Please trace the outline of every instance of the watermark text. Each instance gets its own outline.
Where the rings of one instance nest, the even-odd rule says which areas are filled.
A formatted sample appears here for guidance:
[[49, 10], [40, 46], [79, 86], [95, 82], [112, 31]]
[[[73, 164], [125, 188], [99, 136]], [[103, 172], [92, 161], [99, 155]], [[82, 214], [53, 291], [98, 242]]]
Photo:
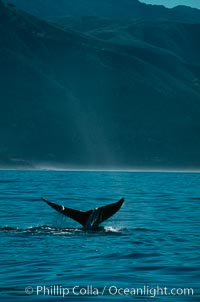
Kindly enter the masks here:
[[60, 285], [53, 285], [49, 286], [43, 285], [39, 285], [35, 287], [29, 286], [25, 287], [25, 292], [27, 295], [48, 296], [57, 296], [61, 297], [74, 296], [102, 296], [106, 295], [111, 296], [148, 296], [154, 298], [157, 296], [194, 296], [194, 288], [175, 288], [161, 287], [158, 285], [155, 287], [153, 287], [146, 285], [142, 287], [122, 287], [115, 285], [106, 285], [102, 287], [96, 287], [92, 285], [88, 285], [84, 286], [75, 285], [71, 287], [67, 287]]

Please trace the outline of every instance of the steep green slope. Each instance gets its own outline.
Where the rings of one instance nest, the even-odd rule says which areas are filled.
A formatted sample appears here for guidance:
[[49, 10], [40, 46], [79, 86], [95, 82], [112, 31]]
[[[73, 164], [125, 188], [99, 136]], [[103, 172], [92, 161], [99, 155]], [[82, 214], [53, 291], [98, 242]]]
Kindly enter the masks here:
[[160, 5], [148, 5], [137, 0], [61, 0], [57, 1], [53, 0], [9, 0], [8, 2], [16, 4], [20, 8], [38, 17], [46, 19], [52, 17], [57, 17], [70, 16], [74, 17], [89, 16], [94, 16], [102, 18], [121, 19], [129, 20], [132, 19], [149, 19], [153, 20], [158, 19], [170, 20], [183, 22], [200, 23], [200, 10], [184, 6], [178, 6], [174, 8], [170, 9]]
[[[39, 165], [43, 164], [54, 165], [64, 165], [68, 167], [126, 167], [130, 168], [145, 167], [200, 167], [199, 154], [200, 150], [199, 133], [200, 123], [199, 119], [200, 107], [199, 65], [196, 57], [192, 66], [177, 52], [152, 42], [137, 38], [130, 39], [130, 44], [122, 43], [120, 39], [115, 39], [108, 41], [68, 30], [63, 31], [24, 13], [18, 12], [14, 8], [0, 6], [0, 100], [1, 104], [0, 119], [0, 152], [1, 166]], [[132, 27], [128, 26], [126, 30], [129, 35], [136, 36]], [[176, 36], [176, 46], [178, 41]]]

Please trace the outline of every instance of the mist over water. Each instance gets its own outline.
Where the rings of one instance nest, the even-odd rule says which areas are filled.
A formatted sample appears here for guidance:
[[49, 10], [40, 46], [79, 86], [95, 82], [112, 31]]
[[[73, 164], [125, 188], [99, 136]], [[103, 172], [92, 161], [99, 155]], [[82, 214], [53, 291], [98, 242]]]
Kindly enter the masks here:
[[[59, 301], [64, 298], [58, 296], [36, 295], [36, 286], [43, 286], [50, 287], [56, 285], [71, 289], [75, 286], [85, 287], [92, 286], [101, 292], [106, 285], [105, 294], [98, 297], [104, 301], [111, 300], [129, 300], [136, 297], [130, 296], [111, 295], [108, 290], [111, 285], [120, 288], [132, 288], [148, 286], [152, 288], [160, 287], [175, 288], [193, 288], [194, 296], [171, 296], [170, 301], [199, 301], [200, 296], [199, 287], [200, 256], [199, 247], [200, 242], [199, 227], [200, 173], [150, 173], [116, 172], [24, 171], [0, 171], [0, 226], [1, 248], [0, 252], [1, 260], [0, 268], [2, 275], [0, 300], [5, 301], [50, 301]], [[114, 216], [103, 224], [105, 228], [98, 232], [83, 231], [77, 223], [57, 213], [40, 200], [41, 195], [50, 200], [76, 209], [87, 210], [119, 200], [123, 196], [126, 200], [122, 209]], [[64, 299], [79, 299], [86, 302], [90, 298], [96, 301], [97, 296], [91, 295], [74, 296], [72, 293]], [[170, 296], [159, 295], [155, 301], [168, 301]], [[27, 296], [24, 291], [27, 286], [31, 286], [34, 291], [31, 295]], [[142, 301], [152, 300], [149, 295], [140, 297]]]

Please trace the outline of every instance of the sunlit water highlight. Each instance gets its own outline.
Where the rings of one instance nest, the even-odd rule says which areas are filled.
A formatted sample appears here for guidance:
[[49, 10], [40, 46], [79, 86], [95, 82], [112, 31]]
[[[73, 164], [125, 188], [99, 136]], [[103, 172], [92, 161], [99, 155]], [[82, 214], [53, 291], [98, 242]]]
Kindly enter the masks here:
[[[200, 196], [200, 174], [185, 173], [144, 173], [108, 172], [22, 171], [0, 171], [0, 233], [1, 247], [0, 251], [1, 261], [0, 301], [59, 301], [64, 300], [61, 296], [36, 295], [36, 286], [58, 286], [71, 289], [75, 286], [85, 287], [90, 286], [99, 289], [99, 297], [92, 294], [86, 295], [68, 295], [64, 299], [69, 301], [75, 299], [85, 301], [89, 299], [106, 301], [111, 300], [117, 300], [124, 301], [137, 298], [141, 301], [153, 300], [158, 301], [200, 301]], [[78, 209], [87, 210], [113, 202], [124, 196], [126, 201], [122, 209], [114, 216], [104, 224], [104, 229], [97, 231], [85, 231], [75, 222], [57, 213], [40, 200], [42, 195], [52, 201]], [[109, 286], [115, 286], [119, 288], [132, 288], [148, 286], [152, 288], [160, 287], [175, 288], [194, 288], [194, 296], [168, 296], [160, 295], [155, 298], [148, 296], [110, 295], [108, 291]], [[27, 296], [25, 289], [28, 285], [34, 288], [33, 294]], [[102, 290], [106, 285], [106, 290], [102, 296]]]

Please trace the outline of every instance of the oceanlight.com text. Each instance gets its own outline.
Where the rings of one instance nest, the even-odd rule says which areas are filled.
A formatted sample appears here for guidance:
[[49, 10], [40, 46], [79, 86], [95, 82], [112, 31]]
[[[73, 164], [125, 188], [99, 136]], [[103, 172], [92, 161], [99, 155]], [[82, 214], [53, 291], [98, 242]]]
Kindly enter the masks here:
[[75, 285], [71, 287], [66, 287], [59, 285], [46, 286], [44, 285], [39, 285], [35, 287], [29, 286], [25, 288], [25, 292], [27, 295], [48, 296], [66, 297], [69, 296], [102, 296], [106, 295], [111, 296], [148, 296], [154, 298], [157, 296], [194, 296], [194, 288], [172, 288], [156, 286], [156, 287], [145, 286], [141, 287], [120, 287], [115, 285], [111, 285], [102, 287], [98, 287], [90, 285], [84, 286]]

